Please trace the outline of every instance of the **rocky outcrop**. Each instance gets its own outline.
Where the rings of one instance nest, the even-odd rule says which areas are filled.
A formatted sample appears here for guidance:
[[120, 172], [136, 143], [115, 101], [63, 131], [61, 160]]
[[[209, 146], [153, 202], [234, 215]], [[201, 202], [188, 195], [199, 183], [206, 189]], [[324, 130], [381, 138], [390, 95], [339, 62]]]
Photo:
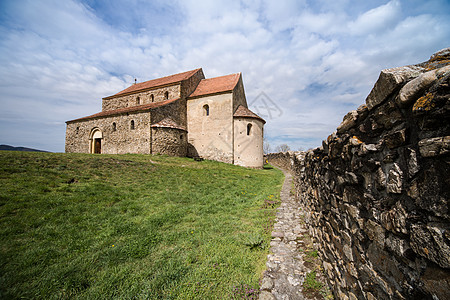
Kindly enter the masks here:
[[306, 152], [295, 152], [271, 154], [267, 157], [271, 163], [287, 168], [293, 172], [297, 199], [306, 212], [305, 219], [313, 236], [318, 244], [325, 272], [337, 298], [342, 299], [450, 299], [450, 214], [448, 208], [450, 196], [450, 49], [445, 49], [431, 56], [429, 61], [413, 66], [383, 70], [366, 100], [366, 104], [346, 115], [336, 132], [323, 141], [322, 147]]

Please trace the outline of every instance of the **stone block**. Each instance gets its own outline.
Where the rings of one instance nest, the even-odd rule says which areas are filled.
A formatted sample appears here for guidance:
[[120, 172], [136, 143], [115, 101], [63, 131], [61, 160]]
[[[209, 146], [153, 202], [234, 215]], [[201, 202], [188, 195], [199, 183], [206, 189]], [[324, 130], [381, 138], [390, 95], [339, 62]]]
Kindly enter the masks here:
[[411, 224], [411, 240], [410, 244], [412, 249], [418, 254], [431, 260], [443, 268], [450, 268], [450, 247], [448, 243], [448, 233], [450, 229], [448, 224], [431, 223], [427, 225], [419, 224]]
[[388, 96], [392, 94], [396, 89], [409, 80], [418, 76], [425, 70], [421, 67], [413, 66], [404, 66], [406, 67], [401, 67], [382, 70], [376, 83], [366, 99], [366, 105], [369, 111], [386, 100]]
[[402, 189], [403, 182], [403, 173], [400, 167], [396, 162], [390, 170], [388, 174], [387, 188], [387, 192], [389, 193], [393, 193], [397, 194], [401, 193]]
[[349, 261], [353, 262], [354, 260], [353, 256], [352, 249], [349, 245], [345, 244], [343, 247], [343, 252], [345, 256]]
[[410, 178], [414, 176], [420, 169], [417, 159], [416, 151], [412, 149], [408, 149], [409, 153], [408, 162], [408, 174]]
[[261, 291], [259, 295], [259, 300], [276, 300], [276, 298], [272, 295], [273, 294], [267, 291]]
[[396, 131], [388, 135], [384, 138], [384, 141], [387, 147], [390, 149], [396, 148], [402, 145], [404, 145], [407, 139], [406, 129], [403, 129]]
[[385, 211], [380, 214], [380, 221], [382, 225], [385, 229], [390, 231], [397, 232], [405, 234], [408, 234], [408, 230], [406, 226], [406, 220], [408, 215], [403, 207], [400, 202], [397, 202], [393, 208], [387, 211]]
[[374, 241], [380, 245], [382, 247], [384, 246], [385, 240], [385, 231], [382, 226], [375, 222], [371, 220], [368, 220], [365, 225], [365, 231], [368, 236], [370, 240]]
[[400, 106], [405, 107], [412, 104], [419, 96], [422, 92], [431, 86], [435, 80], [437, 80], [436, 70], [432, 70], [424, 73], [413, 79], [404, 85], [400, 91], [397, 98], [397, 102]]
[[446, 136], [444, 137], [440, 137], [425, 139], [420, 140], [418, 144], [420, 153], [423, 157], [431, 157], [441, 155], [450, 152], [450, 136]]
[[270, 278], [266, 276], [265, 276], [262, 281], [261, 283], [260, 290], [271, 290], [273, 287], [273, 280]]
[[385, 189], [386, 187], [386, 176], [382, 168], [380, 167], [379, 167], [376, 172], [376, 182], [375, 180], [376, 188], [379, 190]]
[[433, 299], [450, 299], [450, 271], [436, 267], [428, 267], [423, 274], [420, 279], [423, 284], [423, 288], [429, 293], [433, 295]]
[[385, 239], [385, 243], [388, 249], [389, 249], [394, 252], [397, 256], [402, 257], [403, 257], [407, 250], [410, 249], [409, 242], [404, 239], [403, 239], [391, 234]]
[[354, 111], [351, 111], [344, 116], [343, 120], [339, 126], [337, 128], [337, 133], [339, 134], [344, 133], [355, 125], [358, 117], [358, 115], [357, 111], [353, 110]]

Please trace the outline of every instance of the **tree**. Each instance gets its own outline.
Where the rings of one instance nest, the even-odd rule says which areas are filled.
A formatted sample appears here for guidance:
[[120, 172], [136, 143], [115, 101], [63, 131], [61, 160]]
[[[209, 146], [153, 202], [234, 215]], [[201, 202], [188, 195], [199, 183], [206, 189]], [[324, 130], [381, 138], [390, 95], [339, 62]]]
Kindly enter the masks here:
[[268, 141], [266, 136], [266, 132], [264, 130], [263, 135], [263, 153], [265, 154], [269, 154], [271, 151], [271, 147]]
[[290, 147], [286, 144], [282, 144], [280, 145], [275, 148], [275, 152], [285, 152], [290, 151]]
[[263, 139], [263, 153], [266, 154], [270, 153], [271, 152], [271, 148], [269, 143], [268, 142], [264, 136]]

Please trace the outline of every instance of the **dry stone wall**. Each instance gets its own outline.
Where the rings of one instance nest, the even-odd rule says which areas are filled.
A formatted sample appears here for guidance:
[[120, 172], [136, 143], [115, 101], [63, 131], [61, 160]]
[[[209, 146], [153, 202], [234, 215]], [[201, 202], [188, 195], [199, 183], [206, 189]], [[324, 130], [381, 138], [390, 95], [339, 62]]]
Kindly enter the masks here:
[[357, 110], [348, 113], [336, 132], [323, 141], [322, 147], [306, 152], [294, 152], [271, 154], [267, 157], [271, 163], [287, 168], [294, 174], [296, 196], [306, 213], [306, 222], [309, 226], [310, 233], [320, 245], [319, 253], [323, 261], [324, 270], [335, 295], [339, 299], [450, 299], [450, 217], [448, 206], [450, 195], [450, 49], [445, 49], [432, 56], [430, 60], [419, 65], [383, 70], [373, 89], [362, 106]]

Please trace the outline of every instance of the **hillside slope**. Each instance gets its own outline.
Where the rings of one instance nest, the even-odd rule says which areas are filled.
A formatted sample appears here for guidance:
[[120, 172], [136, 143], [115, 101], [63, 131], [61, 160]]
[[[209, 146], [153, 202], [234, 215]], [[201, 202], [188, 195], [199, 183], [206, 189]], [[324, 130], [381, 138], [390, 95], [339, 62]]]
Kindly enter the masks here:
[[254, 170], [211, 161], [196, 162], [191, 159], [141, 155], [98, 155], [15, 152], [1, 151], [0, 156], [0, 237], [0, 298], [94, 298], [99, 299], [122, 298], [162, 298], [166, 299], [205, 298], [211, 299], [243, 294], [253, 295], [264, 267], [274, 214], [274, 200], [278, 197], [283, 177], [282, 173], [275, 169]]

